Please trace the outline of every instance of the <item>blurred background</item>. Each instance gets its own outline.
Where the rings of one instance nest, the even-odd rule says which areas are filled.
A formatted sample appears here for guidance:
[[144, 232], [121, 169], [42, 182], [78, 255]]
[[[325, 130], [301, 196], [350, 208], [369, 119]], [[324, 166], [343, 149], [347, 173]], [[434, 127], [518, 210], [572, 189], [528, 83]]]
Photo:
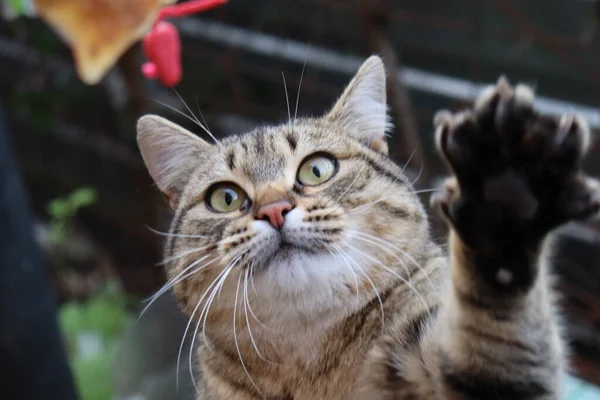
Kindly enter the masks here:
[[[46, 1], [3, 0], [0, 24], [0, 399], [193, 399], [187, 346], [183, 346], [177, 390], [177, 356], [187, 320], [166, 293], [137, 321], [145, 300], [166, 282], [160, 265], [163, 238], [153, 230], [168, 230], [169, 207], [149, 178], [135, 144], [135, 121], [144, 113], [159, 113], [202, 135], [202, 131], [183, 114], [195, 113], [218, 136], [244, 132], [260, 124], [287, 121], [287, 108], [283, 72], [293, 111], [299, 89], [298, 115], [320, 114], [329, 108], [365, 57], [374, 52], [382, 55], [390, 73], [388, 89], [390, 108], [396, 128], [391, 140], [391, 154], [400, 163], [406, 163], [425, 201], [445, 172], [432, 144], [432, 116], [440, 108], [456, 110], [469, 104], [483, 84], [493, 82], [501, 75], [534, 85], [540, 97], [538, 107], [547, 112], [578, 111], [587, 117], [596, 135], [600, 125], [599, 95], [600, 91], [600, 3], [595, 0], [235, 0], [202, 14], [173, 20], [182, 40], [183, 79], [173, 90], [143, 76], [139, 69], [145, 60], [139, 36], [121, 52], [96, 85], [83, 83], [66, 35], [39, 12]], [[600, 226], [575, 224], [560, 230], [555, 263], [566, 329], [574, 353], [566, 393], [568, 399], [600, 399]], [[596, 176], [600, 170], [600, 156], [596, 140], [586, 168]], [[92, 8], [109, 5], [119, 12], [116, 0], [81, 0]], [[440, 242], [445, 238], [444, 226], [432, 215]]]

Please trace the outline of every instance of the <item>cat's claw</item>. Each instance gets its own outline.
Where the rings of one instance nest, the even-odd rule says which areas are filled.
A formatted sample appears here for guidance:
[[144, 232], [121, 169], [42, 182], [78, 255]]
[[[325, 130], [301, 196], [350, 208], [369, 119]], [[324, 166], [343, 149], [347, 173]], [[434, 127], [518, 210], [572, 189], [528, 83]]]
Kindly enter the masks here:
[[[570, 220], [585, 218], [597, 212], [600, 207], [600, 186], [597, 181], [584, 175], [579, 166], [589, 147], [590, 131], [584, 119], [576, 115], [567, 114], [560, 117], [541, 115], [533, 109], [534, 95], [531, 89], [524, 85], [511, 86], [505, 78], [500, 78], [497, 84], [482, 91], [473, 108], [454, 114], [444, 111], [437, 114], [434, 119], [437, 147], [454, 174], [432, 198], [432, 205], [440, 209], [460, 236], [468, 242], [479, 242], [482, 236], [495, 236], [503, 234], [518, 235], [527, 240], [539, 241], [552, 229]], [[494, 234], [480, 235], [485, 230]]]

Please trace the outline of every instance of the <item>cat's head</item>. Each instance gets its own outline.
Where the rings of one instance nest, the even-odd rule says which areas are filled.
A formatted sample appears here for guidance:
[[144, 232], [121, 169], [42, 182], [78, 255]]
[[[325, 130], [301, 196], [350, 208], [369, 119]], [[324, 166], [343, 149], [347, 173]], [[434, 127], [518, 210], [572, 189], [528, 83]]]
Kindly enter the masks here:
[[166, 251], [169, 274], [176, 292], [186, 311], [200, 315], [207, 301], [214, 301], [210, 312], [241, 304], [242, 298], [255, 297], [252, 302], [253, 312], [264, 316], [269, 313], [282, 314], [295, 318], [299, 313], [309, 315], [334, 308], [342, 310], [371, 299], [399, 280], [408, 278], [408, 272], [417, 268], [416, 254], [422, 253], [428, 237], [426, 214], [403, 171], [389, 159], [385, 136], [389, 126], [386, 102], [385, 70], [380, 58], [373, 56], [365, 62], [331, 111], [319, 118], [298, 118], [278, 126], [263, 127], [242, 135], [229, 137], [218, 143], [211, 143], [158, 116], [145, 116], [138, 122], [138, 142], [147, 167], [156, 184], [168, 197], [175, 211]]

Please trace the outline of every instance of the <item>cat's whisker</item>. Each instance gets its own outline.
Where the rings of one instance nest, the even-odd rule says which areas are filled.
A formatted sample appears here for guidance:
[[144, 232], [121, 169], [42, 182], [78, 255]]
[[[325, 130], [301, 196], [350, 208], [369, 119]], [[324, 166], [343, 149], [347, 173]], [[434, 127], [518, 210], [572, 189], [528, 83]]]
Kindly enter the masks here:
[[[391, 243], [376, 236], [367, 234], [363, 232], [357, 231], [349, 230], [350, 235], [354, 234], [357, 239], [361, 239], [372, 244], [377, 246], [383, 250], [386, 251], [383, 245], [385, 245], [394, 250], [395, 250], [405, 257], [414, 264], [425, 277], [429, 283], [430, 289], [434, 292], [437, 290], [431, 281], [428, 274], [424, 271], [422, 266], [412, 257], [406, 251]], [[402, 263], [409, 274], [410, 275], [405, 263], [403, 261]], [[388, 249], [388, 254], [392, 254], [395, 256], [397, 255], [389, 250]]]
[[[363, 267], [359, 264], [351, 257], [341, 248], [332, 244], [339, 251], [341, 256], [353, 263], [361, 274], [367, 279], [371, 285], [375, 294], [379, 300], [379, 304], [381, 308], [381, 330], [384, 326], [385, 314], [383, 307], [383, 302], [375, 284], [371, 278], [366, 272]], [[357, 287], [358, 289], [358, 284]]]
[[284, 85], [286, 99], [288, 115], [288, 123], [290, 126], [292, 121], [291, 119], [291, 115], [289, 99], [286, 81], [285, 78], [283, 71], [282, 72], [282, 77]]
[[[203, 338], [204, 342], [209, 348], [212, 352], [212, 348], [206, 338], [206, 325], [210, 308], [214, 299], [220, 295], [220, 292], [229, 273], [228, 273], [223, 277], [221, 278], [213, 290], [201, 312], [199, 316], [198, 322], [196, 328], [197, 333], [200, 324], [203, 319], [202, 328]], [[239, 261], [248, 251], [248, 249], [234, 258], [228, 268], [232, 270]], [[195, 336], [192, 340], [192, 344], [191, 349], [195, 340]]]
[[206, 245], [204, 246], [186, 250], [178, 254], [168, 257], [164, 259], [156, 265], [165, 265], [173, 261], [194, 253], [198, 253], [199, 252], [208, 250], [212, 250], [218, 246], [214, 244], [209, 244], [211, 245]]
[[[225, 268], [227, 269], [223, 269], [211, 283], [199, 299], [190, 316], [183, 335], [182, 340], [180, 345], [177, 359], [176, 374], [176, 384], [178, 389], [179, 372], [180, 368], [181, 355], [185, 341], [188, 332], [194, 317], [201, 305], [203, 300], [206, 296], [212, 287], [213, 287], [223, 274], [225, 274], [229, 269]], [[196, 391], [198, 391], [194, 379], [193, 381]]]
[[[155, 102], [173, 111], [189, 120], [195, 124], [200, 126], [202, 129], [206, 130], [206, 128], [200, 124], [198, 120], [193, 118], [181, 111], [174, 107], [162, 102], [157, 100], [152, 100]], [[216, 144], [221, 145], [221, 143], [217, 141]], [[212, 137], [212, 133], [210, 136]], [[217, 139], [212, 139], [215, 140]]]
[[242, 366], [247, 376], [260, 395], [264, 397], [263, 393], [258, 387], [250, 375], [248, 370], [243, 360], [241, 352], [237, 335], [236, 323], [237, 309], [237, 305], [239, 293], [240, 283], [241, 283], [242, 273], [240, 272], [237, 285], [234, 303], [233, 320], [233, 332], [234, 340], [238, 355]]
[[359, 301], [359, 286], [358, 279], [354, 270], [339, 247], [332, 243], [328, 244], [341, 256], [347, 267], [348, 267], [352, 274], [355, 282], [356, 296], [356, 302], [358, 305]]
[[302, 85], [303, 79], [304, 74], [307, 60], [305, 59], [302, 70], [298, 88], [296, 101], [294, 117], [294, 123], [296, 122], [297, 118], [298, 107], [299, 103], [299, 99]]
[[[199, 263], [203, 261], [211, 255], [209, 254], [192, 263], [163, 285], [163, 287], [156, 292], [156, 293], [146, 300], [148, 303], [141, 312], [139, 316], [136, 321], [136, 323], [138, 322], [152, 305], [156, 301], [169, 290], [176, 285], [191, 276], [210, 265], [216, 261], [216, 258], [196, 268], [194, 268]], [[192, 272], [187, 272], [193, 268]]]
[[428, 189], [424, 189], [412, 192], [415, 194], [426, 193], [439, 191], [441, 189], [439, 188], [432, 188]]
[[[362, 266], [350, 257], [347, 258], [357, 267], [359, 272], [365, 277], [372, 287], [380, 304], [381, 314], [381, 328], [383, 332], [385, 325], [385, 313], [382, 299], [374, 283]], [[344, 255], [345, 253], [342, 248], [340, 250]]]
[[410, 163], [417, 150], [417, 147], [415, 147], [411, 153], [409, 157], [405, 163], [401, 170], [401, 173], [404, 173], [406, 169]]
[[211, 134], [212, 136], [212, 131], [208, 125], [204, 116], [200, 108], [197, 97], [196, 100], [196, 102], [197, 108], [201, 118], [204, 125]]
[[182, 97], [177, 91], [174, 87], [173, 89], [174, 91], [178, 97], [184, 105], [190, 114], [193, 118], [193, 119], [198, 126], [209, 135], [217, 145], [221, 145], [221, 144], [207, 127], [202, 124], [199, 120], [194, 114], [191, 109], [187, 104]]
[[254, 261], [253, 261], [250, 266], [250, 278], [253, 290], [255, 295], [258, 296], [258, 292], [257, 292], [254, 280], [254, 265], [255, 265]]
[[419, 172], [416, 177], [411, 183], [411, 187], [413, 187], [418, 181], [422, 175], [424, 169], [422, 164], [419, 170]]
[[[278, 331], [268, 326], [258, 319], [258, 318], [255, 314], [248, 300], [248, 307], [251, 315], [255, 321], [265, 329], [266, 329], [272, 332], [278, 332]], [[253, 274], [254, 272], [254, 262], [251, 263], [250, 268], [249, 277], [250, 283], [253, 287], [254, 294], [258, 297], [258, 293], [254, 284]]]
[[166, 232], [159, 231], [147, 226], [148, 229], [154, 233], [159, 235], [162, 236], [168, 237], [183, 238], [192, 238], [207, 239], [210, 237], [203, 235], [196, 235], [182, 234], [178, 234]]
[[[223, 285], [228, 276], [233, 269], [233, 264], [227, 268], [227, 272], [220, 278], [216, 286], [214, 286], [210, 295], [207, 300], [199, 317], [193, 334], [188, 357], [188, 367], [190, 372], [190, 376], [196, 388], [195, 380], [193, 374], [193, 368], [192, 363], [194, 344], [197, 337], [198, 333], [199, 326], [202, 320], [202, 316], [203, 312], [209, 308], [213, 301], [216, 293], [219, 287]], [[207, 346], [212, 352], [212, 348], [210, 344], [206, 339], [204, 330], [203, 334], [204, 336], [204, 342]], [[206, 322], [206, 315], [205, 320]]]
[[383, 247], [382, 245], [372, 241], [367, 235], [359, 231], [347, 229], [346, 232], [349, 236], [356, 239], [361, 240], [366, 243], [376, 246], [387, 253], [393, 256], [397, 261], [401, 263], [409, 279], [411, 275], [410, 271], [403, 260], [401, 259], [392, 251]]
[[244, 276], [243, 295], [243, 299], [244, 311], [248, 333], [251, 340], [253, 346], [259, 358], [265, 362], [270, 364], [277, 365], [278, 364], [264, 358], [260, 352], [253, 336], [249, 320], [248, 313], [249, 304], [248, 289], [248, 281], [249, 269], [246, 269]]
[[428, 306], [425, 300], [419, 291], [412, 284], [410, 280], [403, 277], [395, 271], [378, 260], [372, 257], [353, 246], [347, 245], [347, 247], [351, 248], [378, 265], [388, 272], [401, 281], [417, 296], [424, 306]]

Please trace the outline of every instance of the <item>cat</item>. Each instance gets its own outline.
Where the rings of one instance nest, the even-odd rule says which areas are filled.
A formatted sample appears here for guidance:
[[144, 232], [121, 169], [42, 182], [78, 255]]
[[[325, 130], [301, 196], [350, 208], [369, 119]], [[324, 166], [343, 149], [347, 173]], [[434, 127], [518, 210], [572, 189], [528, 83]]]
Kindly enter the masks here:
[[472, 107], [458, 113], [439, 112], [434, 120], [437, 147], [452, 173], [430, 202], [450, 226], [447, 251], [432, 240], [426, 211], [402, 169], [390, 160], [385, 137], [391, 126], [386, 105], [386, 71], [379, 56], [368, 57], [330, 112], [319, 118], [295, 118], [278, 126], [268, 126], [210, 143], [159, 116], [144, 115], [137, 124], [139, 148], [150, 174], [175, 211], [166, 246], [169, 282], [182, 308], [190, 317], [189, 334], [197, 335], [198, 399], [558, 399], [567, 358], [543, 250], [549, 232], [566, 222], [595, 216], [599, 205], [598, 183], [582, 173], [580, 166], [591, 137], [585, 120], [576, 115], [548, 116], [535, 112], [533, 90], [521, 84], [513, 86], [504, 78], [483, 90]]

